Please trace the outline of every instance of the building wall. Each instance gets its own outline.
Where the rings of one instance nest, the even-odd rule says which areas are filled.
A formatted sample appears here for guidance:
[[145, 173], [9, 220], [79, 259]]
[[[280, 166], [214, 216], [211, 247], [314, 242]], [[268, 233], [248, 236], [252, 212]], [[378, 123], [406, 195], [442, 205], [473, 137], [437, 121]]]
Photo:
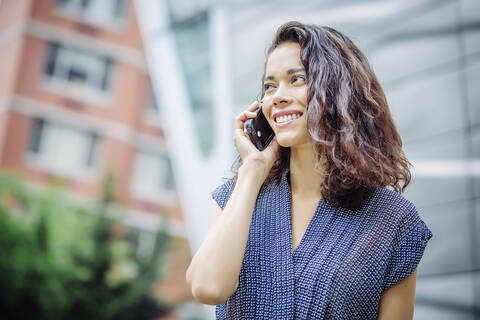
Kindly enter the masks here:
[[[143, 55], [143, 48], [132, 1], [127, 1], [126, 18], [120, 26], [97, 25], [87, 23], [56, 8], [54, 0], [37, 2], [22, 1], [23, 6], [15, 6], [13, 1], [5, 1], [2, 5], [2, 35], [13, 25], [23, 25], [23, 31], [2, 47], [0, 52], [5, 72], [0, 83], [0, 96], [3, 108], [15, 113], [11, 121], [24, 121], [17, 124], [23, 129], [29, 128], [26, 117], [46, 117], [93, 130], [98, 131], [101, 136], [101, 156], [96, 167], [95, 179], [73, 179], [78, 187], [75, 191], [90, 196], [96, 193], [94, 186], [108, 167], [116, 168], [117, 180], [116, 189], [120, 196], [135, 206], [139, 201], [131, 196], [129, 188], [135, 152], [138, 145], [166, 153], [161, 123], [145, 113], [150, 93], [149, 80]], [[91, 49], [98, 47], [100, 52], [114, 58], [109, 91], [101, 98], [87, 95], [80, 96], [66, 84], [48, 79], [43, 72], [48, 52], [48, 41], [57, 41], [63, 44]], [[28, 143], [28, 134], [24, 131], [19, 135], [19, 129], [8, 130], [8, 149], [3, 152], [4, 164], [23, 170], [29, 170], [27, 163], [21, 162], [21, 156]], [[166, 205], [150, 205], [150, 211], [160, 209]], [[28, 19], [21, 19], [21, 14], [30, 16]], [[8, 127], [18, 128], [15, 124], [9, 123]], [[13, 149], [12, 139], [18, 141]]]
[[[105, 177], [110, 171], [114, 176], [113, 191], [119, 207], [128, 214], [126, 221], [142, 233], [153, 234], [158, 215], [168, 216], [172, 226], [170, 231], [175, 242], [185, 242], [183, 219], [180, 203], [174, 187], [166, 191], [144, 197], [135, 190], [134, 181], [140, 154], [144, 152], [168, 158], [161, 118], [150, 110], [152, 94], [148, 72], [143, 52], [143, 45], [132, 0], [126, 1], [125, 18], [118, 24], [100, 24], [96, 21], [88, 23], [80, 17], [65, 12], [56, 7], [56, 0], [28, 1], [5, 0], [0, 3], [0, 56], [2, 75], [0, 79], [0, 167], [4, 170], [12, 170], [24, 176], [33, 186], [44, 186], [60, 177], [69, 195], [74, 199], [90, 201], [99, 197]], [[36, 119], [44, 119], [48, 125], [59, 125], [69, 130], [99, 134], [92, 168], [85, 171], [80, 170], [58, 171], [42, 162], [30, 150], [35, 133]], [[108, 57], [112, 60], [109, 86], [106, 92], [82, 91], [68, 83], [46, 76], [46, 61], [49, 55], [49, 44], [53, 42]], [[165, 285], [158, 283], [159, 293], [169, 294], [173, 304], [189, 298], [182, 273], [187, 266], [189, 254], [188, 246], [180, 246], [176, 253], [169, 256], [169, 263], [174, 266], [165, 275]], [[59, 151], [59, 157], [70, 155]]]

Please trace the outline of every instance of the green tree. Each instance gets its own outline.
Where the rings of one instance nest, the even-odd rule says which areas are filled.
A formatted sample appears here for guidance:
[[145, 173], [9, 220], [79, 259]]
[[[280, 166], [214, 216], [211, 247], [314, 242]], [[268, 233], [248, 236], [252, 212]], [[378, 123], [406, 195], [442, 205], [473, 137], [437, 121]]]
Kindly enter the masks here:
[[121, 223], [108, 217], [109, 206], [113, 199], [111, 189], [113, 177], [109, 176], [106, 181], [102, 197], [96, 209], [89, 209], [65, 201], [57, 188], [51, 188], [45, 192], [35, 192], [23, 184], [20, 179], [4, 173], [0, 173], [0, 311], [3, 319], [97, 319], [101, 320], [154, 319], [168, 312], [170, 308], [152, 297], [149, 292], [153, 283], [159, 280], [159, 271], [168, 247], [168, 238], [165, 227], [161, 227], [156, 235], [154, 247], [151, 257], [145, 261], [136, 259], [132, 246], [122, 237], [115, 236], [115, 230]]

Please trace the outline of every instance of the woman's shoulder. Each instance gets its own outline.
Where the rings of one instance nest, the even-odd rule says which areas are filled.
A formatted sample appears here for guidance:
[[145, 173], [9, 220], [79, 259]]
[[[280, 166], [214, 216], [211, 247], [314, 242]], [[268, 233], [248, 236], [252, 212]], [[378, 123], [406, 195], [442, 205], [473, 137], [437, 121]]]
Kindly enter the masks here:
[[373, 227], [368, 229], [368, 232], [374, 233], [373, 237], [377, 239], [385, 239], [385, 248], [389, 250], [395, 250], [403, 246], [408, 250], [414, 250], [411, 248], [424, 248], [429, 239], [432, 237], [432, 232], [422, 219], [416, 206], [407, 198], [394, 190], [384, 187], [380, 188], [376, 188], [371, 199], [369, 210], [366, 214], [367, 220]]
[[403, 212], [405, 214], [411, 211], [415, 211], [416, 209], [415, 205], [408, 199], [403, 195], [394, 190], [390, 189], [386, 187], [380, 187], [374, 189], [373, 196], [374, 204], [380, 208], [388, 210], [394, 210], [399, 213]]
[[[237, 180], [233, 178], [224, 178], [223, 182], [219, 184], [215, 187], [211, 193], [213, 200], [214, 198], [222, 209], [223, 209], [231, 195], [235, 187]], [[262, 199], [262, 201], [269, 201], [269, 199], [274, 197], [280, 190], [280, 183], [270, 180], [263, 183], [258, 193], [257, 200]]]
[[[237, 182], [237, 179], [233, 178], [223, 178], [223, 181], [215, 186], [212, 192], [213, 193], [219, 193], [223, 194], [230, 193], [232, 192]], [[274, 181], [265, 181], [262, 185], [260, 189], [260, 194], [275, 192], [279, 191], [279, 183]]]
[[381, 187], [374, 190], [371, 203], [369, 207], [373, 212], [376, 219], [382, 219], [386, 223], [391, 226], [401, 227], [410, 229], [421, 220], [416, 206], [407, 198], [394, 190], [385, 187]]

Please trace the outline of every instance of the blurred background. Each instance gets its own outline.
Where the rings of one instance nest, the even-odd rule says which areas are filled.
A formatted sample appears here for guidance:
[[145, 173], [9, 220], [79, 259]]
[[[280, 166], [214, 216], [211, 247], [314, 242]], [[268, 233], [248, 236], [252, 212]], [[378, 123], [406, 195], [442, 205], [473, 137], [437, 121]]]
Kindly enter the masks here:
[[194, 302], [185, 282], [185, 270], [207, 231], [211, 192], [230, 172], [235, 153], [232, 141], [233, 117], [257, 98], [266, 50], [277, 27], [289, 20], [333, 26], [347, 34], [368, 57], [384, 89], [408, 159], [413, 164], [412, 181], [403, 195], [414, 203], [433, 234], [420, 264], [416, 293], [415, 319], [480, 319], [480, 2], [476, 0], [356, 0], [255, 1], [251, 0], [0, 0], [0, 274], [0, 307], [6, 318], [64, 319], [212, 319], [214, 309]]

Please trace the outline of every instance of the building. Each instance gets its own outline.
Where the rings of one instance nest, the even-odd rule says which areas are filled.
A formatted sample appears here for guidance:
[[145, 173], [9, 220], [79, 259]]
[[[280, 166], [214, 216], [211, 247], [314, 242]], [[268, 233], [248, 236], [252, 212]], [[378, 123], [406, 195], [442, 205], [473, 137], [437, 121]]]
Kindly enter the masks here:
[[58, 178], [62, 179], [70, 196], [79, 201], [89, 201], [99, 197], [105, 177], [109, 174], [113, 175], [113, 192], [120, 205], [128, 214], [126, 222], [132, 227], [133, 240], [137, 245], [138, 254], [148, 254], [159, 215], [169, 216], [171, 234], [176, 250], [171, 253], [164, 281], [158, 285], [158, 293], [173, 304], [190, 299], [184, 275], [190, 256], [184, 229], [182, 212], [175, 186], [161, 122], [151, 88], [133, 2], [124, 0], [86, 1], [67, 0], [21, 1], [0, 1], [0, 55], [2, 76], [0, 82], [0, 168], [22, 173], [31, 185], [42, 187]]

